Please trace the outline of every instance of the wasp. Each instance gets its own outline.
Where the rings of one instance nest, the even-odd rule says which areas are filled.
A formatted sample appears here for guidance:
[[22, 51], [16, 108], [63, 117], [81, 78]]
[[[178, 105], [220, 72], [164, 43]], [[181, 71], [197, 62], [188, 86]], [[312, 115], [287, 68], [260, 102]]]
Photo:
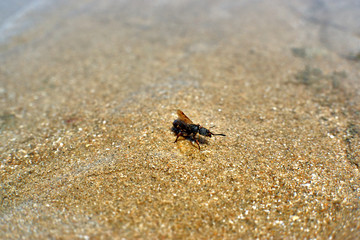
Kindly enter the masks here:
[[210, 139], [212, 135], [227, 136], [223, 134], [216, 134], [211, 132], [207, 129], [203, 127], [199, 124], [194, 124], [181, 110], [177, 110], [178, 119], [174, 120], [172, 129], [176, 135], [176, 139], [174, 142], [175, 144], [180, 136], [193, 140], [197, 143], [199, 149], [200, 151], [200, 145], [198, 139], [194, 137], [198, 134], [198, 133], [203, 136], [210, 137]]

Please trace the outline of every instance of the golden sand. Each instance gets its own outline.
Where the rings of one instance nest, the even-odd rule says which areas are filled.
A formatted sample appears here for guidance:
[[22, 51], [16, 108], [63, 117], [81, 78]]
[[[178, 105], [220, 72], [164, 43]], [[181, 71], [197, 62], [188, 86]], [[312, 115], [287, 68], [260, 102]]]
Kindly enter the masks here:
[[[67, 2], [48, 14], [48, 20], [24, 32], [1, 47], [0, 85], [0, 183], [0, 238], [7, 239], [226, 239], [284, 238], [354, 239], [360, 237], [360, 187], [359, 62], [348, 56], [356, 56], [357, 51], [342, 53], [321, 41], [321, 26], [300, 14], [294, 12], [292, 6], [302, 10], [310, 6], [296, 0], [289, 7], [287, 1], [253, 3], [232, 1], [189, 1], [142, 3], [138, 1], [109, 1], [95, 4], [90, 1], [83, 1]], [[200, 152], [195, 143], [181, 138], [176, 144], [170, 125], [176, 117], [176, 109], [181, 109], [195, 122], [228, 136], [203, 139]]]

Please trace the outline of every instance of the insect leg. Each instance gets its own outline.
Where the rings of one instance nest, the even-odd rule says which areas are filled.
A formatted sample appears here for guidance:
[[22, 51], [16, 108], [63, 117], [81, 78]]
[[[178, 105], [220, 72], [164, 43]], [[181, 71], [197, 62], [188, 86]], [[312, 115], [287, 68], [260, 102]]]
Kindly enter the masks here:
[[198, 140], [196, 138], [195, 141], [197, 144], [200, 152], [200, 145]]
[[175, 141], [173, 142], [176, 143], [179, 137], [183, 135], [182, 134], [181, 132], [179, 133], [178, 133]]

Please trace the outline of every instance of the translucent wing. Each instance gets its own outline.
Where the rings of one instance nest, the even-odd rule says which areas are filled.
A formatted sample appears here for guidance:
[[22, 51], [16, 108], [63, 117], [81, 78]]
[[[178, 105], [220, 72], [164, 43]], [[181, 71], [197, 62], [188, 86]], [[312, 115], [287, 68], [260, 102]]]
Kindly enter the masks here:
[[179, 119], [180, 120], [188, 124], [193, 124], [193, 123], [181, 110], [177, 110], [177, 114]]

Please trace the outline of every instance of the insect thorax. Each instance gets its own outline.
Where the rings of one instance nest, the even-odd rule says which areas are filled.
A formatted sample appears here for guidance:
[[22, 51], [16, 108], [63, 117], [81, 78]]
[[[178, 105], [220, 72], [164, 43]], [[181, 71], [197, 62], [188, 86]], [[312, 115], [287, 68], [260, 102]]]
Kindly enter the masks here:
[[198, 133], [200, 128], [200, 126], [199, 125], [191, 124], [189, 125], [191, 132]]

